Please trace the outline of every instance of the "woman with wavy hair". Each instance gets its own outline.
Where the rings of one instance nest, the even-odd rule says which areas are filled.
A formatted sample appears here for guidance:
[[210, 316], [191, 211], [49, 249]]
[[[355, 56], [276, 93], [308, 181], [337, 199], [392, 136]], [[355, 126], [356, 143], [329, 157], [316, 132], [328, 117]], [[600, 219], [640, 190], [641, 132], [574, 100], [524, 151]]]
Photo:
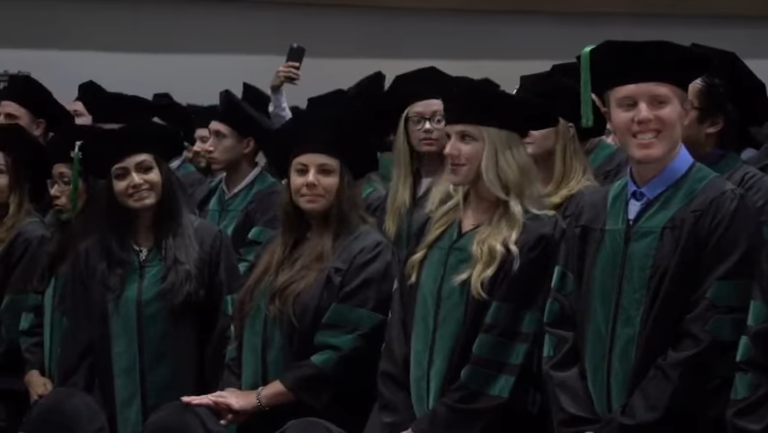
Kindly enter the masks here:
[[511, 425], [525, 426], [526, 431], [538, 431], [549, 423], [541, 407], [535, 404], [540, 392], [538, 369], [543, 310], [554, 265], [561, 225], [543, 201], [536, 170], [521, 140], [531, 130], [545, 129], [557, 125], [557, 118], [516, 97], [475, 80], [453, 79], [454, 87], [445, 100], [448, 142], [444, 151], [448, 168], [446, 176], [453, 189], [449, 200], [435, 211], [420, 244], [408, 261], [404, 276], [395, 291], [379, 375], [379, 407], [382, 426], [385, 433], [458, 431], [465, 432], [508, 432]]
[[[42, 218], [35, 212], [35, 205], [43, 203], [48, 169], [44, 155], [45, 147], [38, 139], [18, 124], [2, 124], [0, 128], [0, 295], [2, 299], [0, 318], [2, 325], [2, 340], [0, 344], [0, 378], [9, 379], [2, 383], [13, 383], [23, 376], [23, 363], [19, 343], [19, 323], [26, 301], [26, 289], [33, 281], [36, 273], [26, 271], [30, 267], [34, 268], [39, 262], [48, 239], [48, 233]], [[5, 407], [7, 428], [15, 432], [29, 400], [14, 388], [0, 387], [0, 401]]]
[[[239, 276], [235, 254], [224, 232], [202, 219], [188, 213], [168, 163], [184, 151], [183, 138], [175, 130], [155, 122], [143, 122], [100, 132], [82, 145], [84, 172], [106, 181], [105, 197], [101, 204], [99, 222], [88, 239], [79, 246], [70, 261], [61, 289], [62, 309], [66, 324], [61, 340], [61, 350], [58, 361], [57, 388], [35, 406], [29, 418], [49, 418], [62, 411], [53, 404], [61, 399], [52, 397], [60, 391], [71, 394], [73, 389], [82, 401], [97, 400], [103, 409], [111, 431], [117, 433], [140, 433], [148, 417], [160, 407], [185, 395], [209, 392], [217, 388], [223, 369], [229, 323], [222, 314], [224, 296], [235, 291]], [[61, 430], [91, 432], [93, 418], [63, 420]]]
[[387, 122], [392, 124], [395, 131], [392, 141], [392, 175], [383, 211], [377, 216], [387, 236], [394, 244], [401, 258], [418, 242], [417, 235], [427, 219], [427, 211], [434, 208], [446, 185], [440, 180], [445, 168], [443, 152], [446, 143], [444, 110], [441, 99], [451, 76], [434, 67], [426, 67], [401, 74], [395, 77], [386, 92]]
[[[523, 141], [526, 151], [531, 157], [539, 173], [539, 180], [550, 208], [556, 211], [562, 211], [571, 196], [584, 188], [597, 185], [580, 143], [602, 136], [605, 122], [601, 128], [581, 128], [581, 122], [579, 89], [549, 71], [520, 77], [520, 85], [514, 95], [533, 100], [531, 102], [540, 104], [551, 113], [560, 119], [553, 127], [542, 130], [530, 131]], [[593, 107], [593, 114], [598, 116], [602, 114]]]

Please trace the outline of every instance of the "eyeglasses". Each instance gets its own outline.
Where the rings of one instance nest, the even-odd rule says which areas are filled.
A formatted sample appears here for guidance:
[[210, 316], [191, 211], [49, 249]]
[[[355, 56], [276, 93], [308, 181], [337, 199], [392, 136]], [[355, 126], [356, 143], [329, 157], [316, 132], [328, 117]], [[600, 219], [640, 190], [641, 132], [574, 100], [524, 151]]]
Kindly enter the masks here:
[[433, 128], [442, 129], [445, 125], [445, 119], [443, 115], [435, 115], [430, 117], [420, 116], [406, 116], [406, 122], [408, 127], [419, 130], [423, 129], [428, 121]]
[[55, 187], [58, 187], [60, 191], [65, 192], [69, 191], [72, 187], [72, 183], [70, 179], [51, 179], [47, 181], [48, 191], [53, 191]]

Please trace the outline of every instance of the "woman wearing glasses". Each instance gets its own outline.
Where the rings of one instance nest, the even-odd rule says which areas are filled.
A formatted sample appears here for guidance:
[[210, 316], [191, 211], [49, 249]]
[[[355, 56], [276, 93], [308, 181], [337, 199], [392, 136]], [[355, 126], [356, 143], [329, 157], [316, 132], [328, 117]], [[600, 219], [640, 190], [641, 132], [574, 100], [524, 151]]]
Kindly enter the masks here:
[[[18, 124], [0, 124], [0, 288], [2, 295], [2, 307], [0, 311], [2, 338], [0, 342], [0, 379], [11, 379], [15, 381], [23, 375], [23, 363], [18, 342], [19, 323], [26, 299], [24, 291], [34, 277], [34, 273], [21, 271], [38, 259], [47, 239], [47, 231], [42, 220], [35, 211], [34, 205], [43, 202], [48, 168], [44, 156], [45, 146]], [[17, 431], [18, 425], [28, 403], [28, 398], [18, 399], [18, 391], [0, 388], [0, 402], [5, 406], [6, 428], [10, 431]]]
[[20, 328], [20, 342], [25, 364], [25, 383], [32, 402], [50, 393], [56, 381], [56, 370], [60, 338], [65, 323], [58, 303], [62, 280], [56, 276], [63, 273], [68, 260], [87, 235], [90, 213], [83, 210], [87, 198], [95, 195], [96, 182], [82, 177], [79, 167], [82, 156], [78, 146], [94, 129], [89, 126], [77, 126], [59, 133], [50, 140], [45, 149], [51, 169], [48, 187], [53, 209], [46, 218], [46, 225], [51, 231], [42, 260], [31, 263], [29, 272], [35, 276], [28, 299], [28, 308], [22, 316]]
[[444, 168], [443, 150], [447, 141], [444, 130], [445, 122], [441, 100], [449, 75], [434, 67], [428, 67], [401, 74], [394, 78], [386, 93], [386, 103], [393, 122], [398, 119], [393, 141], [393, 157], [392, 178], [387, 196], [386, 207], [382, 216], [384, 230], [403, 260], [415, 242], [419, 228], [426, 220], [426, 210], [432, 206], [430, 198], [440, 196], [430, 193], [436, 186]]

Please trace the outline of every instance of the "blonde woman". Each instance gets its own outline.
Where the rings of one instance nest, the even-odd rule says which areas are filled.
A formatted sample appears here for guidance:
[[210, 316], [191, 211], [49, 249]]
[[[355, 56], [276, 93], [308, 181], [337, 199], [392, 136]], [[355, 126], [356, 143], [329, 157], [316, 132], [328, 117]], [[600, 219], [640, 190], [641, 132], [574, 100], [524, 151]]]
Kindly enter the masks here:
[[386, 92], [386, 103], [392, 125], [395, 130], [392, 146], [393, 150], [392, 174], [383, 215], [378, 215], [387, 236], [392, 241], [401, 257], [415, 245], [417, 234], [426, 221], [427, 208], [433, 207], [430, 198], [441, 194], [431, 194], [444, 169], [443, 150], [446, 144], [444, 111], [441, 99], [449, 75], [434, 67], [425, 67], [396, 76]]
[[[2, 124], [0, 128], [0, 296], [2, 300], [0, 311], [1, 337], [0, 342], [0, 381], [14, 385], [24, 374], [24, 365], [19, 343], [19, 324], [27, 299], [27, 287], [34, 282], [36, 274], [28, 270], [37, 268], [35, 261], [42, 261], [43, 253], [48, 240], [48, 233], [42, 219], [34, 210], [34, 205], [43, 202], [45, 192], [46, 180], [49, 176], [44, 144], [19, 124]], [[12, 393], [0, 385], [0, 401], [8, 415], [6, 423], [10, 431], [17, 431], [29, 401], [25, 395]]]
[[[533, 160], [539, 174], [539, 181], [544, 190], [549, 207], [556, 211], [562, 211], [567, 201], [577, 192], [586, 187], [596, 185], [591, 170], [580, 143], [600, 136], [605, 132], [594, 128], [581, 128], [579, 89], [548, 71], [521, 77], [516, 95], [530, 100], [545, 107], [550, 112], [558, 117], [559, 121], [555, 126], [542, 130], [530, 131], [524, 139], [525, 149]], [[600, 117], [600, 112], [594, 112]]]
[[446, 177], [454, 192], [448, 202], [435, 211], [420, 245], [406, 265], [405, 274], [396, 289], [379, 374], [379, 414], [383, 432], [508, 432], [511, 425], [525, 426], [524, 431], [541, 431], [549, 424], [546, 416], [534, 404], [540, 391], [537, 371], [542, 312], [556, 255], [561, 223], [543, 204], [535, 168], [520, 139], [530, 131], [556, 126], [557, 118], [504, 91], [489, 89], [477, 81], [461, 80], [445, 101], [448, 142], [445, 149], [448, 167]]

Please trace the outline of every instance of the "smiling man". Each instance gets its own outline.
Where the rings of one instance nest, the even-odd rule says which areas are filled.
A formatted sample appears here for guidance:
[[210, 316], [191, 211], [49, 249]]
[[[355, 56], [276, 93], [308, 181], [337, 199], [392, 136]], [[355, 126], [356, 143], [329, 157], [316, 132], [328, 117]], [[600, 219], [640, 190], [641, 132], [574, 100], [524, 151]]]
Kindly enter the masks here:
[[630, 159], [627, 176], [610, 186], [585, 191], [574, 206], [574, 217], [570, 219], [545, 318], [545, 374], [552, 387], [556, 427], [558, 432], [669, 432], [682, 430], [701, 433], [725, 431], [725, 411], [733, 378], [737, 343], [745, 325], [750, 293], [754, 283], [762, 239], [759, 217], [737, 188], [694, 160], [681, 143], [685, 123], [692, 108], [687, 95], [688, 85], [707, 71], [707, 58], [686, 46], [660, 41], [607, 41], [583, 52], [580, 59], [590, 74], [592, 92], [602, 95], [608, 123]]

